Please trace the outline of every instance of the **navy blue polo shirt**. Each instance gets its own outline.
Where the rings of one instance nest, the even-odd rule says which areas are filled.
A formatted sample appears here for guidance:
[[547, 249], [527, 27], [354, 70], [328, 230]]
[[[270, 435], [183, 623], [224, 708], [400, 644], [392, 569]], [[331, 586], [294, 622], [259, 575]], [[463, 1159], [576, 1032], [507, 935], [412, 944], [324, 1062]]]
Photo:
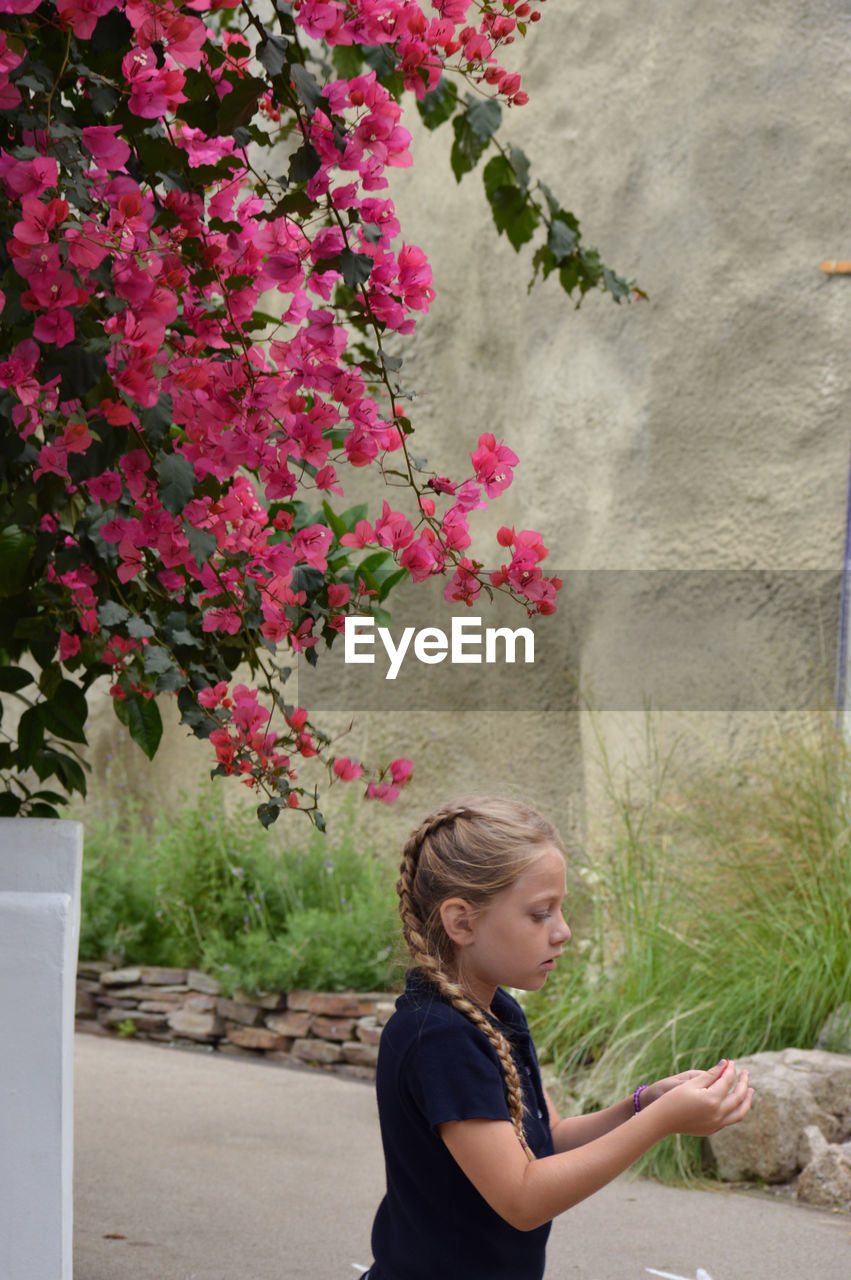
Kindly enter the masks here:
[[[458, 1166], [436, 1130], [442, 1122], [475, 1118], [510, 1119], [500, 1060], [484, 1033], [440, 996], [436, 988], [417, 970], [410, 970], [405, 991], [382, 1033], [377, 1064], [377, 1096], [387, 1175], [387, 1192], [377, 1212], [372, 1235], [373, 1264], [368, 1280], [434, 1280], [445, 1275], [460, 1280], [542, 1280], [550, 1223], [525, 1233], [509, 1225], [487, 1203]], [[524, 1124], [528, 1143], [537, 1157], [553, 1154], [553, 1143], [537, 1058], [522, 1008], [508, 993], [498, 988], [492, 1006], [495, 1021], [509, 1041], [520, 1073], [525, 1105]]]

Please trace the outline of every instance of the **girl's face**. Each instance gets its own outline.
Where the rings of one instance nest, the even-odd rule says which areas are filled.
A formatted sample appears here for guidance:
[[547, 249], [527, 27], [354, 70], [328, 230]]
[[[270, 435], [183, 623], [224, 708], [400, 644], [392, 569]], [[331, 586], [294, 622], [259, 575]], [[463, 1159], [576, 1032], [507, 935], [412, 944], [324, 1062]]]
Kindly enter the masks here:
[[456, 948], [457, 980], [483, 1007], [488, 1008], [498, 985], [534, 991], [543, 986], [571, 933], [561, 911], [565, 895], [565, 863], [561, 852], [549, 845], [508, 889], [501, 891], [485, 908], [456, 912], [454, 920], [450, 911], [444, 919]]

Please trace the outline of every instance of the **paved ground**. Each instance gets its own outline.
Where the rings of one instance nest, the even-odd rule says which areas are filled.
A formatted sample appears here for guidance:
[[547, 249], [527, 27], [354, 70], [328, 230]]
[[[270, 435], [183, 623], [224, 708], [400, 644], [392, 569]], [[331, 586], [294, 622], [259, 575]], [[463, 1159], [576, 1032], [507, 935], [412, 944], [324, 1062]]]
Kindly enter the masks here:
[[[358, 1280], [354, 1264], [368, 1264], [370, 1222], [383, 1190], [383, 1170], [372, 1087], [326, 1075], [153, 1045], [76, 1036], [76, 1191], [75, 1280]], [[743, 1193], [684, 1191], [621, 1179], [556, 1221], [551, 1238], [547, 1280], [646, 1280], [653, 1275], [685, 1280], [733, 1280], [847, 1280], [851, 1273], [851, 1219]], [[435, 1280], [464, 1280], [447, 1274]]]

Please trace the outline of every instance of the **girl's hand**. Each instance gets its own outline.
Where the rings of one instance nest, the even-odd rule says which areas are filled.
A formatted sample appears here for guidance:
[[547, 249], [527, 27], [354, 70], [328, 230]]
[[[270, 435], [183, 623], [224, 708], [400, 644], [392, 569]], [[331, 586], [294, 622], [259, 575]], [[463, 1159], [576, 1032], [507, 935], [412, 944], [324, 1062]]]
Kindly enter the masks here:
[[[673, 1084], [655, 1101], [654, 1116], [663, 1123], [668, 1134], [679, 1133], [704, 1137], [742, 1120], [750, 1108], [754, 1090], [748, 1086], [748, 1071], [742, 1071], [737, 1078], [735, 1064], [730, 1060], [723, 1061], [709, 1071], [681, 1073], [687, 1078], [678, 1083]], [[669, 1082], [660, 1080], [659, 1085]]]
[[666, 1093], [678, 1086], [705, 1073], [698, 1070], [688, 1070], [659, 1080], [645, 1087], [639, 1097], [639, 1110], [644, 1110], [653, 1102], [659, 1099]]

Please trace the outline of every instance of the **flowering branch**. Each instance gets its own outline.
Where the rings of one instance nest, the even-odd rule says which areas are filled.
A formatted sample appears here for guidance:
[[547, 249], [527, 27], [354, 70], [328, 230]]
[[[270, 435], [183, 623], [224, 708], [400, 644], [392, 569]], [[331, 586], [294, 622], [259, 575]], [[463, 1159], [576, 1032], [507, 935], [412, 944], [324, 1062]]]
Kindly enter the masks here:
[[[334, 753], [333, 742], [282, 694], [290, 659], [334, 643], [350, 614], [377, 614], [396, 582], [445, 577], [447, 598], [471, 601], [483, 590], [506, 590], [531, 613], [552, 613], [560, 582], [539, 568], [547, 553], [539, 533], [499, 531], [508, 562], [491, 569], [470, 558], [469, 516], [509, 487], [518, 458], [503, 441], [481, 434], [465, 479], [418, 472], [407, 448], [412, 422], [400, 410], [399, 359], [386, 352], [387, 335], [409, 336], [435, 295], [423, 250], [405, 241], [387, 187], [387, 170], [412, 164], [400, 99], [412, 93], [429, 126], [453, 118], [455, 175], [471, 169], [494, 137], [501, 109], [526, 102], [519, 75], [504, 70], [497, 55], [540, 14], [510, 0], [333, 0], [275, 1], [268, 15], [232, 0], [0, 0], [0, 332], [7, 357], [0, 365], [0, 598], [0, 693], [29, 692], [16, 732], [0, 742], [0, 814], [54, 815], [63, 795], [40, 785], [53, 778], [65, 793], [85, 792], [85, 774], [74, 744], [85, 744], [86, 692], [97, 676], [108, 675], [116, 713], [151, 758], [163, 732], [156, 694], [174, 693], [184, 724], [212, 745], [216, 773], [235, 774], [256, 791], [264, 824], [292, 806], [322, 825], [317, 794], [299, 783], [300, 760], [319, 756], [334, 782], [361, 779], [370, 797], [391, 801], [411, 774], [406, 758], [377, 771]], [[415, 494], [417, 525], [393, 508], [334, 510], [350, 467], [396, 477]], [[474, 95], [462, 104], [446, 72], [468, 83]], [[550, 203], [549, 243], [567, 225]], [[264, 692], [234, 680], [244, 661]], [[596, 282], [617, 297], [613, 272]], [[535, 259], [545, 275], [564, 260]], [[38, 676], [19, 660], [34, 657]]]

